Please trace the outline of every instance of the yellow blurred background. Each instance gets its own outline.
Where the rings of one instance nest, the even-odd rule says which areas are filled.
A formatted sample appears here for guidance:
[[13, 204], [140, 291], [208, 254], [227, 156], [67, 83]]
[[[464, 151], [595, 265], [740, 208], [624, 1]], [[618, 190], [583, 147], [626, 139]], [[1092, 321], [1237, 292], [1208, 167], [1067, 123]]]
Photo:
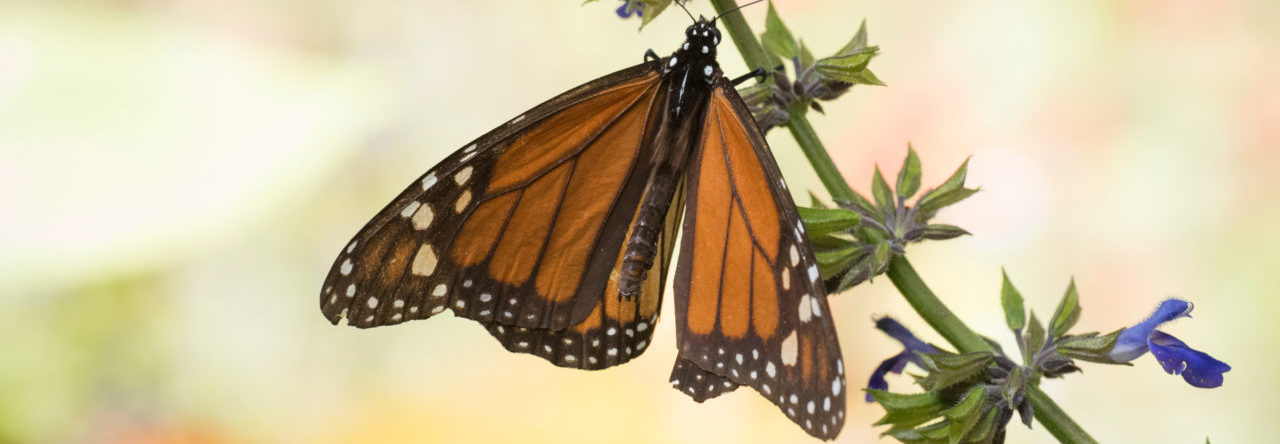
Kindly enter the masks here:
[[[629, 364], [599, 373], [560, 369], [532, 356], [508, 354], [476, 324], [449, 317], [366, 331], [330, 326], [318, 312], [318, 290], [335, 254], [364, 222], [420, 173], [476, 136], [570, 87], [640, 61], [646, 48], [665, 55], [678, 45], [688, 18], [671, 11], [641, 32], [612, 13], [619, 2], [557, 2], [84, 0], [0, 2], [0, 339], [0, 442], [160, 443], [418, 442], [815, 442], [750, 389], [696, 405], [666, 383], [675, 352], [671, 323], [660, 324], [651, 351]], [[984, 191], [939, 217], [973, 231], [973, 237], [911, 247], [908, 255], [933, 289], [971, 326], [1013, 348], [998, 305], [1001, 265], [1043, 317], [1075, 276], [1085, 314], [1076, 330], [1110, 330], [1134, 323], [1171, 294], [1193, 300], [1199, 310], [1165, 330], [1234, 366], [1219, 390], [1195, 389], [1144, 356], [1132, 368], [1085, 365], [1085, 374], [1043, 384], [1065, 409], [1101, 442], [1259, 442], [1273, 427], [1272, 413], [1279, 410], [1277, 309], [1280, 193], [1280, 3], [1270, 1], [886, 2], [835, 0], [778, 0], [777, 8], [790, 26], [820, 56], [841, 47], [864, 17], [882, 54], [871, 66], [888, 87], [857, 87], [811, 120], [854, 187], [865, 191], [876, 163], [894, 175], [910, 141], [923, 159], [926, 187], [936, 185], [971, 154], [970, 182]], [[892, 314], [933, 343], [944, 344], [909, 309], [885, 278], [832, 300], [851, 386], [863, 385], [872, 367], [899, 347], [872, 328], [872, 316]], [[796, 191], [822, 187], [785, 130], [769, 135], [782, 170]], [[853, 397], [841, 442], [875, 442], [880, 408]], [[1051, 442], [1039, 426], [1029, 431], [1014, 423], [1009, 442]], [[721, 61], [729, 74], [746, 71], [731, 45], [723, 45]], [[763, 30], [764, 6], [743, 11], [758, 32]], [[709, 2], [693, 1], [694, 13], [712, 14]], [[895, 377], [892, 387], [911, 391], [908, 377]]]

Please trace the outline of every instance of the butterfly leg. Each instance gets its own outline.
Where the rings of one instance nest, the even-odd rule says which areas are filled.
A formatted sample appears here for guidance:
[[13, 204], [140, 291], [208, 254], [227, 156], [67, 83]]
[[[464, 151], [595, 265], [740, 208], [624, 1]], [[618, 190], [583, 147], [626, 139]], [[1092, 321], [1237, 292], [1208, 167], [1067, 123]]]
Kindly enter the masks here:
[[648, 49], [644, 56], [644, 61], [647, 62], [658, 60], [661, 58], [651, 49]]
[[760, 77], [763, 77], [767, 75], [763, 68], [756, 68], [756, 69], [748, 73], [736, 78], [730, 81], [731, 85], [735, 87], [749, 79]]

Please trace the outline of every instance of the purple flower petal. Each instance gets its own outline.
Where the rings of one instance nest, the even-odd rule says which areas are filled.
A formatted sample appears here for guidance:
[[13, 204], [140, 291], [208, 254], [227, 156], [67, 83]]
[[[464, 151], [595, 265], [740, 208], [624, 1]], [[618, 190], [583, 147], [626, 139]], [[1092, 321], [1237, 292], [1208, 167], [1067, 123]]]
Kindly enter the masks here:
[[1115, 345], [1110, 353], [1111, 358], [1118, 362], [1129, 362], [1145, 354], [1148, 350], [1148, 339], [1159, 325], [1184, 316], [1189, 317], [1194, 305], [1186, 301], [1171, 298], [1162, 302], [1152, 315], [1145, 320], [1123, 331], [1119, 336]]
[[1160, 331], [1154, 331], [1151, 335], [1149, 341], [1149, 347], [1153, 355], [1161, 364], [1168, 373], [1182, 376], [1190, 385], [1202, 388], [1214, 388], [1223, 385], [1223, 374], [1231, 369], [1229, 365], [1212, 357], [1205, 353], [1191, 348], [1177, 338]]
[[882, 317], [876, 321], [876, 328], [879, 329], [900, 342], [909, 351], [918, 351], [926, 353], [935, 353], [938, 351], [933, 346], [920, 340], [916, 337], [907, 329], [895, 320], [889, 317]]
[[624, 0], [622, 5], [616, 10], [617, 14], [622, 18], [630, 18], [634, 12], [635, 16], [643, 17], [643, 3], [638, 3], [633, 7], [631, 0]]
[[[907, 329], [895, 320], [886, 316], [876, 321], [876, 327], [903, 344], [906, 350], [880, 363], [873, 372], [868, 383], [867, 389], [888, 390], [888, 383], [885, 377], [888, 373], [901, 374], [904, 370], [907, 363], [914, 363], [918, 366], [923, 367], [923, 362], [917, 353], [936, 353], [937, 349], [933, 346], [918, 339]], [[866, 402], [874, 402], [869, 392], [866, 396]]]
[[[900, 374], [907, 361], [904, 357], [909, 353], [905, 351], [881, 362], [873, 372], [868, 383], [867, 388], [877, 390], [888, 390], [888, 383], [884, 376], [891, 372]], [[872, 395], [868, 392], [865, 398], [868, 403], [873, 402]]]

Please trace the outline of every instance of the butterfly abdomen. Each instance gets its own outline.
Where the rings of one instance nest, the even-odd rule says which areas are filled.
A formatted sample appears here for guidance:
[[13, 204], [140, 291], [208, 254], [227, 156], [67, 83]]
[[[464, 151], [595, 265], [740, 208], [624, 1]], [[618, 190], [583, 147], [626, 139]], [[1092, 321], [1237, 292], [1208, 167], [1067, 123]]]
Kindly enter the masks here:
[[619, 296], [627, 300], [640, 294], [648, 272], [654, 264], [657, 250], [656, 242], [665, 222], [674, 194], [679, 174], [668, 168], [660, 168], [655, 173], [649, 189], [645, 196], [631, 230], [631, 235], [628, 239], [619, 278]]

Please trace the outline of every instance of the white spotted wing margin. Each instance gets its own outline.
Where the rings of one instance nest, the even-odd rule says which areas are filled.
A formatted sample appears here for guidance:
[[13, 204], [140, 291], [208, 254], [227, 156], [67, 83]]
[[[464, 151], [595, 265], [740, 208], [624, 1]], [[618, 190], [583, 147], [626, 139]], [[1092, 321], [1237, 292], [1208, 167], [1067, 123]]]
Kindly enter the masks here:
[[[678, 356], [671, 378], [674, 387], [699, 402], [735, 389], [739, 384], [752, 387], [811, 435], [828, 441], [837, 437], [844, 423], [847, 388], [838, 340], [814, 256], [794, 204], [769, 149], [751, 114], [728, 82], [720, 78], [707, 113], [703, 142], [688, 169], [689, 188], [679, 262], [673, 284], [676, 303]], [[698, 268], [698, 260], [718, 247], [725, 250], [717, 268]], [[777, 223], [760, 219], [761, 207], [772, 207]], [[708, 321], [708, 305], [716, 318]], [[749, 151], [740, 147], [743, 140], [750, 145]], [[766, 187], [769, 197], [758, 196]], [[745, 254], [752, 258], [734, 261]], [[724, 204], [722, 211], [710, 207]], [[698, 224], [708, 224], [701, 232]]]
[[[618, 84], [656, 77], [660, 71], [659, 62], [649, 62], [615, 72], [573, 89], [539, 105], [459, 149], [409, 185], [342, 247], [326, 278], [320, 294], [320, 308], [325, 317], [335, 325], [345, 320], [348, 325], [363, 329], [428, 318], [447, 309], [485, 324], [507, 324], [530, 328], [564, 329], [585, 318], [601, 292], [585, 287], [589, 284], [603, 286], [601, 278], [582, 278], [583, 288], [553, 317], [548, 310], [536, 311], [541, 317], [504, 320], [483, 307], [496, 304], [500, 293], [508, 299], [514, 295], [523, 303], [535, 299], [526, 288], [503, 288], [501, 283], [487, 278], [476, 267], [460, 269], [448, 257], [450, 249], [463, 224], [486, 198], [488, 180], [504, 149], [546, 120]], [[624, 190], [634, 189], [632, 182], [642, 183], [649, 167], [636, 161]], [[614, 199], [639, 200], [640, 191], [620, 192]], [[614, 201], [615, 208], [635, 207], [635, 203]], [[588, 270], [607, 277], [607, 264], [603, 270]], [[623, 233], [613, 234], [620, 245]], [[630, 217], [627, 211], [619, 210], [620, 217]], [[602, 245], [597, 250], [610, 249]]]

